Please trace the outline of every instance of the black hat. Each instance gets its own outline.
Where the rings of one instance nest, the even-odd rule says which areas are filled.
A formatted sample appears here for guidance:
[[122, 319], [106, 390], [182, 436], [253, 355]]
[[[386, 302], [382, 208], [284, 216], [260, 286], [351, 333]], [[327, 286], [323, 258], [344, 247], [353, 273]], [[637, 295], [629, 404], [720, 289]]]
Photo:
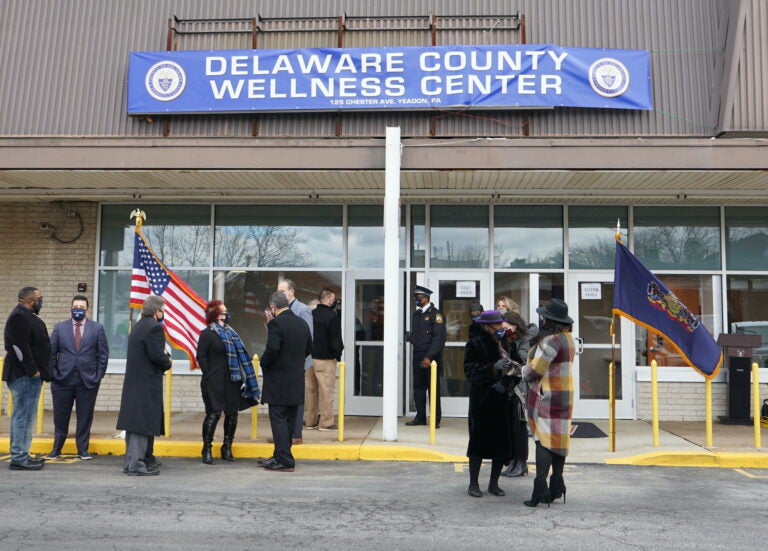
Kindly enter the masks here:
[[417, 295], [422, 294], [428, 296], [432, 296], [430, 295], [434, 292], [433, 291], [425, 287], [418, 285], [416, 285], [414, 289], [414, 295]]
[[470, 307], [470, 312], [482, 312], [485, 310], [484, 309], [481, 303], [477, 302], [473, 302]]
[[504, 322], [503, 316], [499, 311], [495, 310], [488, 310], [483, 312], [478, 316], [472, 319], [477, 324], [499, 324]]
[[546, 306], [537, 308], [537, 313], [543, 317], [560, 323], [569, 324], [573, 324], [574, 320], [568, 316], [568, 306], [562, 299], [553, 298], [549, 300]]

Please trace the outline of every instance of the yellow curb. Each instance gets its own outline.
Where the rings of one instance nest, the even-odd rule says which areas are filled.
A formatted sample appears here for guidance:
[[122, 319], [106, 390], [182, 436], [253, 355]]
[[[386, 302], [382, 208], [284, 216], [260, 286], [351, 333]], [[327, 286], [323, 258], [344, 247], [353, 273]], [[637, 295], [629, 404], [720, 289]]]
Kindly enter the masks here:
[[[421, 448], [392, 445], [362, 445], [358, 443], [336, 444], [300, 444], [292, 447], [292, 453], [298, 460], [341, 461], [387, 461], [460, 463], [467, 462], [467, 458]], [[183, 441], [171, 441], [156, 439], [154, 445], [154, 455], [169, 457], [201, 457], [201, 442]], [[272, 455], [274, 448], [271, 443], [234, 443], [232, 449], [234, 457], [246, 459], [265, 458]], [[125, 454], [125, 444], [123, 439], [92, 439], [90, 445], [89, 452], [96, 455], [111, 455], [120, 456]], [[36, 454], [47, 454], [52, 450], [53, 438], [35, 438], [29, 451]], [[9, 453], [10, 446], [9, 438], [0, 438], [0, 453]], [[62, 450], [63, 454], [77, 454], [74, 442], [67, 442]], [[219, 444], [214, 445], [214, 457], [217, 457]]]
[[768, 469], [768, 454], [759, 452], [751, 453], [712, 453], [690, 452], [654, 452], [622, 458], [604, 460], [606, 464], [617, 465], [642, 466], [721, 468], [729, 468]]

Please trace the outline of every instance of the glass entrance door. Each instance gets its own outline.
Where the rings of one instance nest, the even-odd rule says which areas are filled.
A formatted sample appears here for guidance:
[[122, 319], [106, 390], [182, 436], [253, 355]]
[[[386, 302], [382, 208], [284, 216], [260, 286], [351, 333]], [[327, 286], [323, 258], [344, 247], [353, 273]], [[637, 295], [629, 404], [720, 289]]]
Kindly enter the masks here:
[[346, 363], [345, 380], [346, 413], [350, 415], [367, 415], [382, 416], [384, 328], [384, 281], [379, 274], [348, 273], [343, 311], [345, 315], [344, 358]]
[[[582, 352], [576, 355], [574, 362], [574, 382], [575, 392], [574, 417], [607, 419], [609, 415], [609, 364], [612, 358], [610, 327], [612, 316], [613, 290], [613, 274], [599, 273], [574, 273], [569, 276], [569, 291], [568, 296], [569, 314], [575, 321], [572, 334], [577, 341], [577, 349]], [[631, 345], [632, 328], [630, 323], [620, 317], [616, 319], [615, 349], [613, 353], [616, 382], [616, 418], [633, 418], [633, 395], [634, 351]]]
[[465, 273], [453, 271], [447, 274], [431, 272], [427, 286], [434, 291], [431, 300], [443, 314], [446, 330], [446, 345], [444, 351], [443, 368], [441, 382], [441, 403], [443, 416], [452, 417], [466, 417], [468, 408], [468, 383], [465, 378], [463, 366], [465, 346], [468, 338], [471, 321], [469, 312], [472, 303], [479, 302], [487, 309], [493, 309], [493, 303], [490, 293], [490, 275], [486, 273], [467, 272]]

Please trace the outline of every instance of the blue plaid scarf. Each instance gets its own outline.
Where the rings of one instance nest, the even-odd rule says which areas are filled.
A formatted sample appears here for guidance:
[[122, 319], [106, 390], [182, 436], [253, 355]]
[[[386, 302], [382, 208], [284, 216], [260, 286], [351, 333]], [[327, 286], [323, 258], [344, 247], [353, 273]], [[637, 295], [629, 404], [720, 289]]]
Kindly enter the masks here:
[[260, 390], [256, 375], [252, 361], [239, 336], [229, 325], [222, 326], [217, 323], [212, 323], [210, 326], [217, 334], [223, 342], [225, 347], [231, 380], [234, 382], [242, 382], [245, 377], [242, 395], [246, 398], [260, 399]]

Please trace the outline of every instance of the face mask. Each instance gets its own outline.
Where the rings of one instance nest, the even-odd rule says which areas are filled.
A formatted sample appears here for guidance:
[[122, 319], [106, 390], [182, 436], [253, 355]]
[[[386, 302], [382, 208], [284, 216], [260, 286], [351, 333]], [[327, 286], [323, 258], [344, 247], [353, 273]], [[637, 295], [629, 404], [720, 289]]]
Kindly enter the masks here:
[[72, 308], [71, 311], [71, 315], [73, 320], [78, 321], [82, 321], [85, 317], [85, 313], [86, 313], [85, 309], [79, 308]]
[[40, 310], [42, 309], [43, 303], [43, 298], [40, 298], [35, 304], [32, 308], [32, 310], [35, 314], [39, 314]]
[[498, 311], [502, 314], [504, 314], [508, 312], [508, 309], [505, 307], [498, 307], [497, 310]]
[[164, 321], [164, 313], [160, 318], [156, 318], [158, 322], [158, 323], [162, 324]]
[[501, 328], [494, 331], [498, 340], [502, 340], [505, 336], [506, 330], [503, 328]]
[[224, 323], [226, 324], [230, 324], [231, 319], [231, 315], [228, 311], [225, 315], [224, 319]]
[[515, 337], [515, 331], [514, 331], [510, 328], [511, 329], [506, 329], [504, 336], [509, 339], [514, 339]]
[[414, 299], [414, 303], [417, 308], [421, 308], [422, 307], [422, 303], [420, 299]]

